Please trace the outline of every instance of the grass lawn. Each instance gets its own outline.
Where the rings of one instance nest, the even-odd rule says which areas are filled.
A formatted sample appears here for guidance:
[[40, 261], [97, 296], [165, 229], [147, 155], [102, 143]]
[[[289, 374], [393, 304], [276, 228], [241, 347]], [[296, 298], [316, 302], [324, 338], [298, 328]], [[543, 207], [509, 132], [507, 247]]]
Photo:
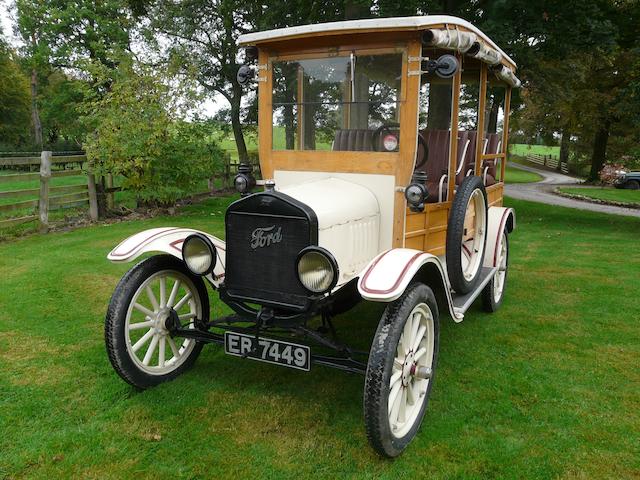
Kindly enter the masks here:
[[562, 187], [558, 189], [562, 192], [574, 195], [579, 195], [599, 200], [618, 202], [640, 205], [640, 190], [632, 190], [618, 189], [611, 187], [584, 188], [582, 187]]
[[536, 173], [527, 171], [506, 165], [505, 178], [506, 183], [531, 183], [541, 181], [543, 177]]
[[[637, 276], [640, 260], [637, 244], [638, 220], [509, 200], [518, 212], [518, 228], [511, 238], [511, 270], [503, 309], [490, 316], [474, 306], [460, 325], [442, 317], [439, 365], [429, 408], [420, 434], [403, 456], [393, 462], [378, 458], [367, 445], [362, 418], [362, 377], [315, 366], [310, 374], [225, 356], [218, 347], [206, 347], [193, 370], [173, 382], [141, 393], [123, 383], [110, 367], [103, 344], [103, 318], [111, 292], [129, 266], [108, 263], [105, 254], [124, 237], [142, 229], [164, 225], [191, 226], [222, 235], [225, 198], [186, 208], [179, 216], [100, 226], [0, 243], [0, 478], [364, 478], [628, 478], [640, 476], [640, 287]], [[365, 304], [336, 321], [338, 329], [356, 346], [368, 346], [381, 312], [380, 305]]]

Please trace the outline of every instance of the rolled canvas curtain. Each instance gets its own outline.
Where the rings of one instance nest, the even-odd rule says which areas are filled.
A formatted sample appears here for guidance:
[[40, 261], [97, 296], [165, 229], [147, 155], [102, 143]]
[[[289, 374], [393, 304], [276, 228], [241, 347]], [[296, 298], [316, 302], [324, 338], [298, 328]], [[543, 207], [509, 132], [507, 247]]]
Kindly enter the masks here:
[[516, 76], [511, 69], [505, 67], [501, 64], [502, 60], [502, 54], [495, 49], [480, 42], [476, 34], [471, 32], [465, 32], [455, 29], [429, 29], [424, 32], [423, 37], [423, 42], [427, 45], [454, 50], [471, 56], [495, 68], [494, 70], [497, 77], [511, 86], [518, 89], [521, 85], [521, 81]]
[[423, 41], [427, 44], [443, 48], [452, 49], [464, 53], [471, 49], [477, 41], [477, 36], [475, 33], [467, 32], [463, 32], [456, 29], [438, 30], [431, 29], [425, 31], [423, 35]]
[[501, 65], [500, 68], [494, 70], [496, 77], [505, 82], [514, 88], [521, 88], [521, 82], [511, 70]]

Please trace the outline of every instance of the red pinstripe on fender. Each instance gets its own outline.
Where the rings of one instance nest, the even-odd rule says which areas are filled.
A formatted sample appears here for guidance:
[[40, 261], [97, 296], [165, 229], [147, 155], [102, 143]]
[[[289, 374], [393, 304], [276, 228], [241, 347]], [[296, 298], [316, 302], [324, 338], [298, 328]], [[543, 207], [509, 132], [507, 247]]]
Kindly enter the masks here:
[[503, 213], [500, 223], [500, 226], [496, 234], [496, 239], [494, 253], [493, 264], [494, 268], [496, 266], [500, 236], [504, 230], [504, 225], [505, 227], [506, 220], [511, 213], [511, 209], [506, 209]]
[[383, 257], [394, 250], [389, 250], [378, 257], [367, 270], [364, 275], [361, 284], [361, 288], [364, 292], [372, 294], [387, 294], [397, 289], [401, 283], [412, 264], [421, 256], [425, 254], [424, 252], [419, 252], [409, 259], [403, 268], [400, 274], [391, 288], [384, 290], [373, 289], [367, 287], [366, 283], [371, 273]]
[[117, 251], [120, 246], [124, 244], [128, 239], [128, 238], [124, 240], [113, 249], [112, 252], [112, 256], [117, 257], [125, 257], [135, 251], [144, 244], [151, 240], [164, 235], [169, 232], [180, 230], [180, 228], [172, 227], [161, 231], [151, 235], [146, 238], [137, 244], [133, 248], [128, 251], [124, 253], [113, 253], [113, 252]]

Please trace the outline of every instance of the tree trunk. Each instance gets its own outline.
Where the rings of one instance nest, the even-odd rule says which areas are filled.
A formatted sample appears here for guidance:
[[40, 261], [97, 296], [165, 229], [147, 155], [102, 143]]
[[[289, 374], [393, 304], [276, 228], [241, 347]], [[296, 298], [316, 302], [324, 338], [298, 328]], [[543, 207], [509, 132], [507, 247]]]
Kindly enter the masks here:
[[31, 71], [31, 107], [32, 119], [34, 131], [34, 138], [35, 142], [41, 150], [43, 146], [42, 126], [37, 103], [37, 86], [38, 88], [37, 72], [35, 68]]
[[427, 114], [427, 128], [431, 130], [449, 130], [451, 126], [452, 92], [452, 85], [449, 83], [434, 83], [429, 86], [429, 108]]
[[239, 162], [248, 162], [248, 153], [242, 129], [241, 119], [240, 118], [242, 88], [238, 85], [234, 84], [234, 96], [230, 99], [231, 107], [231, 120], [234, 137], [239, 157]]
[[283, 121], [285, 128], [285, 147], [287, 150], [291, 150], [295, 149], [295, 137], [296, 129], [294, 113], [292, 105], [285, 105], [283, 108]]
[[597, 131], [594, 139], [591, 163], [591, 170], [589, 176], [589, 181], [595, 181], [599, 179], [599, 173], [603, 166], [606, 160], [606, 152], [610, 131], [610, 120], [604, 120], [600, 125]]
[[560, 145], [560, 149], [559, 160], [557, 170], [561, 171], [562, 164], [568, 164], [570, 145], [570, 140], [571, 134], [568, 128], [564, 128], [562, 131], [562, 136]]
[[487, 133], [497, 133], [498, 116], [500, 104], [497, 98], [493, 97], [490, 106], [488, 114], [487, 125], [486, 130], [487, 128]]

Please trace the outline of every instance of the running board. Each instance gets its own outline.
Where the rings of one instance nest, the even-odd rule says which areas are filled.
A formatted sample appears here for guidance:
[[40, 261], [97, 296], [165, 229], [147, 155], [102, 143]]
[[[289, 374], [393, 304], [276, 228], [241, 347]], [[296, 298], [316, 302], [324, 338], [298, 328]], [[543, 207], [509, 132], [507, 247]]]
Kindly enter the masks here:
[[454, 292], [451, 293], [452, 297], [453, 306], [455, 313], [460, 315], [460, 319], [455, 321], [461, 321], [464, 314], [469, 308], [492, 278], [498, 269], [497, 267], [482, 267], [480, 274], [480, 280], [476, 288], [472, 291], [464, 295], [460, 295]]

